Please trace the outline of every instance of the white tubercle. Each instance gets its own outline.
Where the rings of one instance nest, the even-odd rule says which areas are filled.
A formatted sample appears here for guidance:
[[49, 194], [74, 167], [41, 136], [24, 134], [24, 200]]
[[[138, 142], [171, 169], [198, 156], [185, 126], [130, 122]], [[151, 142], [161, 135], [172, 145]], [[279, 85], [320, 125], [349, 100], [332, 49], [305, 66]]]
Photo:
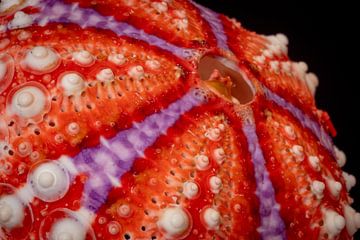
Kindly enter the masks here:
[[297, 62], [292, 63], [293, 68], [295, 72], [300, 79], [300, 80], [305, 81], [306, 73], [308, 69], [308, 67], [306, 63], [304, 62]]
[[69, 188], [70, 183], [70, 179], [66, 169], [59, 163], [54, 161], [50, 162], [43, 163], [36, 167], [31, 173], [28, 178], [28, 182], [32, 187], [35, 196], [46, 202], [53, 202], [58, 200], [62, 198], [67, 192]]
[[327, 179], [327, 185], [329, 189], [331, 194], [336, 198], [338, 197], [341, 191], [342, 187], [341, 183], [332, 179], [328, 178], [330, 179]]
[[291, 63], [288, 61], [284, 62], [281, 62], [281, 67], [283, 72], [286, 74], [290, 75], [291, 73]]
[[360, 213], [356, 212], [351, 206], [347, 205], [345, 205], [344, 208], [344, 214], [346, 221], [346, 228], [350, 236], [352, 236], [359, 228], [360, 230]]
[[355, 176], [352, 175], [345, 172], [343, 172], [342, 175], [345, 181], [347, 191], [350, 191], [356, 184], [356, 180]]
[[128, 71], [128, 75], [132, 78], [136, 80], [139, 80], [144, 77], [144, 70], [142, 66], [138, 65], [138, 66], [131, 67]]
[[281, 33], [277, 33], [279, 34], [276, 34], [276, 38], [283, 44], [286, 45], [288, 45], [289, 42], [287, 36]]
[[148, 68], [155, 70], [160, 68], [160, 63], [156, 60], [147, 60], [146, 63], [145, 63]]
[[275, 72], [276, 73], [280, 72], [279, 71], [279, 61], [270, 61], [269, 65], [270, 65], [271, 70]]
[[323, 192], [325, 188], [325, 184], [323, 182], [315, 180], [311, 184], [311, 189], [312, 193], [316, 196], [317, 199], [322, 199], [323, 197]]
[[113, 53], [108, 56], [108, 60], [116, 65], [121, 65], [125, 63], [126, 61], [126, 57], [122, 54]]
[[73, 53], [73, 60], [78, 64], [82, 66], [89, 66], [94, 63], [95, 59], [93, 55], [89, 52], [85, 50], [84, 50], [77, 52]]
[[24, 207], [21, 201], [16, 196], [12, 195], [6, 195], [8, 196], [4, 196], [0, 197], [0, 226], [5, 228], [7, 229], [11, 229], [15, 227], [21, 226], [22, 223], [24, 218]]
[[178, 237], [186, 233], [190, 226], [190, 220], [188, 215], [182, 208], [178, 207], [169, 207], [164, 209], [157, 224], [160, 229], [165, 232], [166, 237], [171, 238]]
[[182, 30], [186, 30], [188, 28], [189, 22], [187, 18], [182, 18], [184, 19], [175, 19], [173, 20], [175, 25], [177, 29]]
[[318, 157], [316, 156], [309, 156], [308, 159], [310, 166], [316, 171], [320, 171], [320, 161]]
[[32, 25], [33, 24], [33, 20], [32, 16], [25, 13], [21, 11], [19, 11], [15, 13], [14, 17], [8, 24], [8, 28], [11, 29], [15, 29], [24, 28]]
[[166, 12], [168, 11], [168, 7], [166, 2], [152, 2], [151, 4], [151, 8], [152, 6], [157, 12], [162, 13]]
[[332, 210], [325, 210], [324, 213], [324, 228], [326, 232], [329, 236], [329, 239], [331, 239], [339, 234], [345, 226], [345, 220], [343, 216]]
[[77, 73], [73, 72], [65, 74], [61, 77], [60, 82], [61, 87], [64, 89], [65, 94], [69, 96], [72, 95], [80, 95], [81, 93], [85, 88], [85, 83], [83, 78]]
[[296, 161], [300, 162], [304, 160], [304, 150], [302, 146], [298, 145], [294, 145], [291, 149], [291, 151], [294, 155], [296, 159]]
[[222, 181], [219, 177], [215, 176], [211, 176], [213, 177], [210, 177], [209, 182], [211, 192], [215, 193], [215, 194], [219, 193], [222, 187]]
[[292, 126], [288, 125], [287, 124], [284, 128], [285, 133], [288, 138], [292, 140], [296, 139], [296, 135], [294, 130]]
[[71, 218], [64, 218], [55, 222], [50, 231], [50, 239], [53, 240], [85, 240], [86, 236], [86, 230], [84, 226], [80, 222], [75, 219]]
[[267, 49], [263, 51], [263, 56], [267, 57], [268, 58], [272, 58], [273, 56], [273, 52], [271, 50]]
[[313, 73], [307, 73], [305, 76], [305, 81], [309, 89], [313, 96], [315, 96], [316, 90], [317, 86], [318, 88], [319, 82], [318, 77]]
[[221, 164], [225, 161], [226, 157], [226, 156], [225, 152], [223, 148], [218, 148], [214, 150], [214, 157], [215, 161], [219, 164]]
[[126, 204], [122, 204], [122, 205], [118, 207], [117, 212], [120, 217], [126, 217], [130, 216], [131, 212], [131, 210], [130, 206]]
[[265, 56], [263, 55], [258, 55], [260, 56], [255, 56], [254, 59], [255, 61], [261, 64], [264, 64], [265, 62]]
[[79, 124], [75, 122], [71, 122], [68, 126], [67, 128], [67, 132], [71, 135], [73, 135], [73, 136], [78, 134], [80, 132], [80, 128]]
[[24, 141], [26, 142], [21, 142], [18, 146], [18, 154], [22, 157], [28, 156], [31, 152], [32, 150], [32, 146], [30, 142], [28, 142]]
[[225, 129], [225, 125], [221, 123], [217, 125], [217, 126], [220, 131], [224, 131]]
[[221, 133], [220, 129], [216, 128], [211, 128], [207, 130], [205, 134], [205, 138], [206, 137], [211, 140], [214, 141], [218, 141], [220, 138], [220, 133]]
[[102, 69], [96, 76], [97, 80], [102, 81], [110, 81], [114, 80], [115, 77], [113, 71], [109, 68], [104, 68], [106, 69]]
[[9, 10], [13, 8], [21, 3], [20, 0], [3, 0], [1, 1], [0, 2], [0, 13], [4, 13], [4, 12]]
[[199, 188], [197, 184], [193, 182], [189, 181], [188, 181], [183, 184], [183, 194], [184, 194], [186, 198], [191, 199], [192, 199], [197, 196], [198, 192], [199, 192]]
[[11, 102], [11, 107], [10, 105], [11, 112], [21, 117], [28, 118], [34, 117], [44, 111], [46, 104], [46, 100], [47, 102], [46, 96], [42, 90], [34, 86], [25, 86], [27, 87], [20, 88], [13, 96]]
[[205, 155], [200, 154], [195, 156], [195, 164], [197, 169], [200, 170], [206, 170], [208, 168], [210, 161], [209, 163], [209, 158]]
[[24, 64], [31, 69], [42, 73], [47, 72], [52, 70], [58, 65], [59, 61], [59, 57], [57, 53], [53, 50], [47, 47], [41, 46], [37, 46], [28, 51], [23, 61], [23, 65]]
[[335, 153], [337, 162], [339, 167], [343, 167], [346, 163], [346, 157], [345, 153], [335, 146]]
[[221, 221], [221, 217], [219, 212], [216, 210], [212, 208], [208, 208], [204, 211], [203, 216], [204, 223], [205, 223], [207, 228], [212, 229], [217, 229], [219, 226]]

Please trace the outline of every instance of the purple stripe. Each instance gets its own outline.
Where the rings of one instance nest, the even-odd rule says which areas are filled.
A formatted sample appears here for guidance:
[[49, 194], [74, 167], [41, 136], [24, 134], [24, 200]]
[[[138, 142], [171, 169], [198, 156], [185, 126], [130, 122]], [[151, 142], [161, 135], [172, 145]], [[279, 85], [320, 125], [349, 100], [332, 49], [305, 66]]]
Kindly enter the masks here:
[[258, 229], [262, 239], [267, 240], [280, 239], [286, 239], [285, 230], [285, 226], [283, 221], [280, 215], [280, 207], [275, 198], [275, 192], [267, 170], [265, 166], [265, 160], [261, 149], [259, 143], [254, 124], [248, 122], [244, 122], [243, 130], [247, 139], [249, 146], [249, 150], [251, 154], [254, 166], [255, 176], [257, 186], [256, 195], [258, 196], [260, 203], [260, 211], [261, 225]]
[[126, 130], [120, 132], [113, 138], [109, 140], [104, 140], [99, 146], [82, 150], [78, 155], [74, 157], [73, 161], [78, 171], [87, 173], [89, 178], [85, 185], [82, 202], [85, 207], [94, 212], [96, 212], [106, 200], [108, 194], [112, 187], [111, 178], [118, 179], [127, 171], [131, 168], [135, 159], [143, 156], [146, 149], [155, 143], [161, 134], [166, 134], [167, 130], [186, 112], [190, 110], [194, 107], [198, 106], [205, 102], [205, 98], [196, 90], [191, 91], [175, 102], [171, 104], [165, 109], [146, 118], [143, 122], [134, 124], [134, 126]]
[[143, 31], [123, 22], [118, 22], [111, 16], [104, 16], [92, 9], [79, 7], [78, 4], [66, 4], [61, 1], [42, 1], [42, 10], [36, 15], [35, 20], [39, 25], [43, 26], [50, 22], [74, 23], [79, 25], [83, 28], [92, 27], [111, 30], [120, 36], [126, 36], [147, 42], [151, 45], [154, 45], [162, 49], [169, 51], [182, 58], [190, 58], [195, 54], [193, 49], [182, 48], [169, 43], [164, 40], [153, 35], [148, 34]]
[[313, 120], [299, 109], [292, 104], [288, 102], [284, 99], [278, 95], [274, 93], [265, 87], [263, 87], [265, 95], [268, 99], [274, 102], [281, 107], [287, 110], [301, 123], [303, 127], [310, 129], [313, 134], [317, 137], [322, 145], [323, 146], [334, 156], [335, 156], [334, 147], [331, 137], [327, 134], [323, 127], [320, 124]]
[[219, 14], [213, 11], [194, 2], [192, 2], [200, 11], [202, 18], [206, 20], [209, 24], [217, 40], [218, 46], [218, 47], [222, 49], [229, 50], [229, 48], [227, 44], [227, 37], [224, 31], [223, 25], [221, 20], [219, 18]]

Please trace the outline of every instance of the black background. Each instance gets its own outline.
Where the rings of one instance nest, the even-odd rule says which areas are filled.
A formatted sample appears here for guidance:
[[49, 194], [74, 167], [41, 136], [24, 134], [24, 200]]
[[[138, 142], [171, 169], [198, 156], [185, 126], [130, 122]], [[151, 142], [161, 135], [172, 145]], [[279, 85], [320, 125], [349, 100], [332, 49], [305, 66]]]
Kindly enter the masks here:
[[[358, 183], [350, 192], [355, 201], [353, 207], [360, 212], [360, 168], [359, 111], [360, 97], [358, 72], [360, 68], [359, 49], [360, 41], [357, 36], [360, 29], [357, 22], [359, 13], [355, 12], [358, 8], [344, 1], [327, 1], [323, 3], [316, 1], [290, 1], [286, 2], [272, 1], [261, 2], [257, 1], [246, 2], [241, 0], [236, 1], [228, 0], [217, 0], [207, 1], [197, 0], [197, 2], [218, 12], [237, 19], [246, 28], [262, 34], [273, 34], [281, 32], [287, 35], [289, 39], [289, 55], [292, 60], [299, 61], [305, 61], [309, 67], [309, 71], [316, 73], [319, 78], [320, 82], [316, 95], [317, 104], [318, 108], [325, 110], [329, 113], [338, 133], [334, 140], [336, 145], [347, 154], [347, 163], [343, 169], [357, 177]], [[359, 232], [354, 239], [360, 239]]]

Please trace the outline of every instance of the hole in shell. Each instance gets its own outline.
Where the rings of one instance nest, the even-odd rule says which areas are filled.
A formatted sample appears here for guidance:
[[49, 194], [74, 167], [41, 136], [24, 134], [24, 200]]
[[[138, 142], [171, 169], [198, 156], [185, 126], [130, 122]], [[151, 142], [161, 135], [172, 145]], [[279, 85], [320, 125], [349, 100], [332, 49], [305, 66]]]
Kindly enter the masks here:
[[207, 55], [200, 59], [198, 67], [198, 71], [201, 80], [203, 80], [206, 86], [217, 95], [229, 101], [236, 102], [243, 104], [247, 104], [253, 101], [255, 94], [254, 88], [251, 83], [246, 77], [244, 73], [238, 68], [236, 63], [226, 58], [221, 57], [217, 56]]

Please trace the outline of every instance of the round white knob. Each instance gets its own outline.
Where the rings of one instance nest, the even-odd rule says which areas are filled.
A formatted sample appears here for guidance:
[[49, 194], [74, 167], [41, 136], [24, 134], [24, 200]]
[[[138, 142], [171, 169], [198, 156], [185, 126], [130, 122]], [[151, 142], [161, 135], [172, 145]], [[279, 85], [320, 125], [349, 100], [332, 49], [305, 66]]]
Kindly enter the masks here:
[[288, 138], [292, 140], [296, 139], [296, 135], [294, 130], [292, 126], [288, 125], [287, 124], [284, 128], [285, 133]]
[[51, 202], [56, 201], [62, 198], [67, 192], [69, 188], [70, 182], [69, 176], [66, 170], [57, 162], [46, 162], [36, 167], [31, 173], [28, 178], [28, 181], [31, 185], [35, 195], [42, 200], [46, 202]]
[[124, 55], [122, 54], [111, 54], [108, 56], [108, 60], [116, 65], [121, 65], [125, 63], [126, 61], [126, 59]]
[[140, 80], [144, 75], [144, 70], [142, 66], [138, 65], [138, 66], [131, 67], [128, 71], [128, 75], [132, 78], [136, 80]]
[[342, 230], [345, 226], [345, 221], [344, 217], [340, 215], [336, 212], [332, 210], [326, 210], [324, 216], [324, 225], [325, 229], [328, 234], [330, 238], [332, 238], [338, 235]]
[[220, 224], [221, 220], [220, 213], [216, 210], [212, 208], [208, 208], [204, 211], [203, 215], [203, 219], [207, 228], [212, 229], [217, 229]]
[[226, 157], [225, 152], [223, 148], [218, 148], [214, 150], [214, 156], [215, 160], [218, 164], [222, 164], [225, 160]]
[[69, 218], [64, 218], [60, 220], [56, 222], [55, 222], [51, 229], [50, 234], [50, 239], [53, 240], [85, 240], [86, 234], [86, 230], [84, 226], [80, 222], [75, 219]]
[[360, 213], [356, 212], [352, 207], [348, 205], [344, 205], [344, 214], [346, 221], [346, 227], [349, 234], [351, 237], [360, 227]]
[[320, 171], [320, 161], [318, 157], [316, 156], [309, 156], [308, 159], [309, 162], [311, 167], [316, 171]]
[[85, 87], [85, 83], [81, 75], [77, 74], [79, 73], [71, 72], [73, 73], [68, 73], [63, 75], [60, 80], [61, 86], [64, 90], [65, 94], [69, 96], [72, 95], [80, 95], [84, 89]]
[[206, 170], [208, 168], [209, 164], [209, 158], [205, 155], [200, 154], [196, 156], [195, 157], [195, 164], [197, 169], [200, 170]]
[[322, 182], [316, 180], [311, 183], [311, 190], [313, 194], [318, 198], [316, 199], [319, 199], [323, 198], [323, 192], [325, 188], [325, 184]]
[[356, 184], [356, 180], [355, 176], [352, 175], [345, 172], [342, 173], [342, 174], [345, 181], [347, 191], [350, 191], [352, 187], [353, 188]]
[[294, 154], [296, 161], [300, 162], [303, 161], [305, 156], [304, 155], [304, 150], [302, 146], [298, 145], [295, 145], [291, 148], [291, 152]]
[[80, 131], [80, 127], [78, 123], [74, 122], [73, 122], [69, 124], [67, 128], [68, 133], [71, 135], [77, 135]]
[[102, 69], [96, 76], [97, 80], [102, 81], [112, 81], [114, 78], [115, 77], [113, 71], [109, 68], [104, 68], [106, 69]]
[[18, 97], [17, 100], [19, 106], [24, 107], [28, 107], [33, 103], [35, 99], [34, 95], [30, 92], [21, 92]]
[[40, 88], [33, 86], [26, 86], [16, 91], [12, 97], [9, 110], [13, 113], [21, 117], [27, 118], [31, 118], [41, 113], [45, 110], [47, 100], [44, 92]]
[[342, 189], [342, 187], [341, 183], [332, 179], [328, 179], [327, 182], [327, 184], [329, 188], [331, 194], [336, 198], [338, 197]]
[[166, 236], [171, 238], [174, 237], [180, 237], [184, 235], [190, 227], [190, 221], [189, 216], [182, 208], [178, 207], [170, 207], [165, 209], [164, 209], [157, 224], [161, 230], [165, 232]]
[[53, 173], [46, 171], [39, 173], [38, 181], [40, 186], [44, 188], [49, 188], [54, 185], [55, 181], [55, 177]]
[[222, 185], [222, 182], [220, 178], [216, 176], [211, 176], [213, 177], [210, 177], [209, 181], [211, 192], [215, 193], [219, 193], [221, 189]]
[[209, 128], [205, 134], [205, 138], [206, 137], [211, 140], [214, 141], [218, 141], [220, 137], [220, 133], [221, 133], [220, 129], [216, 128], [210, 128], [210, 130]]
[[7, 229], [11, 229], [13, 228], [21, 225], [24, 219], [24, 207], [21, 201], [15, 196], [11, 195], [6, 195], [8, 196], [4, 196], [0, 197], [0, 226], [1, 226]]
[[119, 215], [119, 216], [124, 217], [128, 217], [130, 215], [131, 211], [131, 209], [129, 205], [125, 204], [124, 204], [120, 206], [119, 207], [117, 211]]
[[83, 51], [75, 52], [73, 55], [73, 60], [78, 64], [82, 66], [90, 66], [94, 61], [95, 60], [92, 54], [89, 52], [85, 50], [81, 50]]
[[37, 46], [28, 51], [23, 61], [23, 65], [24, 64], [32, 70], [36, 72], [42, 73], [51, 71], [55, 69], [58, 65], [59, 61], [59, 57], [57, 53], [53, 50], [49, 48], [42, 46]]
[[346, 157], [345, 153], [336, 147], [335, 148], [335, 153], [337, 162], [339, 167], [343, 167], [346, 163], [347, 160]]
[[197, 184], [193, 182], [188, 181], [183, 184], [183, 193], [188, 199], [192, 199], [198, 195], [199, 189], [198, 185]]

